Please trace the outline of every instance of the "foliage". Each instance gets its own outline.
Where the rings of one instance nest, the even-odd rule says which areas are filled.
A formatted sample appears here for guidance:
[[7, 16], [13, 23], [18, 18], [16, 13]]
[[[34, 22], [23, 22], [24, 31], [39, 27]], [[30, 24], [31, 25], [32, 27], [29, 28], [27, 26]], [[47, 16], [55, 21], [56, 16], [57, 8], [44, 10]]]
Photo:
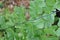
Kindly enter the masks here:
[[56, 15], [55, 12], [51, 12], [54, 11], [57, 7], [59, 10], [60, 6], [59, 7], [60, 3], [59, 5], [60, 1], [60, 0], [36, 0], [32, 1], [32, 0], [30, 1], [30, 5], [29, 9], [30, 7], [29, 11], [30, 15], [30, 18], [27, 22], [25, 15], [25, 11], [26, 13], [25, 7], [22, 6], [20, 7], [15, 6], [14, 8], [14, 12], [12, 13], [10, 13], [8, 9], [5, 9], [4, 12], [0, 13], [0, 40], [59, 40], [60, 34], [60, 18], [58, 24], [59, 25], [51, 25], [54, 23], [55, 15]]

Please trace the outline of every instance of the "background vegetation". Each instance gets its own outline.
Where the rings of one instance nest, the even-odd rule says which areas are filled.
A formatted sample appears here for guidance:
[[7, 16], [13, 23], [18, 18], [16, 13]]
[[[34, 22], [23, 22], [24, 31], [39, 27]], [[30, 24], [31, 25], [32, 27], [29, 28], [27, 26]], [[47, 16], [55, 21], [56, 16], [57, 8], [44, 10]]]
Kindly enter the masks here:
[[57, 25], [51, 25], [54, 23], [56, 12], [52, 12], [56, 10], [56, 9], [60, 9], [60, 0], [30, 0], [30, 2], [29, 11], [28, 9], [30, 17], [29, 20], [26, 20], [26, 18], [25, 14], [26, 10], [24, 6], [19, 6], [21, 7], [14, 6], [14, 12], [10, 13], [11, 12], [7, 9], [3, 9], [5, 10], [2, 12], [0, 12], [0, 40], [60, 40], [59, 37], [60, 39], [60, 19], [59, 17], [59, 21]]

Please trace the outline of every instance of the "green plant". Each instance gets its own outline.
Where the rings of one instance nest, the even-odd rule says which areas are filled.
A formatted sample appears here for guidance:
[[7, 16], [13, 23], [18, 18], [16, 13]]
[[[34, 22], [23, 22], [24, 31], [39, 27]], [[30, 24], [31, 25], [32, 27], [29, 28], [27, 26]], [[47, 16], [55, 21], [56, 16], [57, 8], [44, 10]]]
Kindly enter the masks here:
[[[30, 10], [29, 8], [30, 15], [30, 19], [27, 21], [25, 18], [25, 13], [26, 11], [24, 7], [23, 6], [19, 7], [15, 6], [14, 8], [14, 12], [12, 13], [9, 12], [8, 9], [5, 9], [4, 12], [3, 11], [0, 15], [0, 33], [1, 37], [0, 35], [0, 40], [59, 40], [60, 34], [60, 18], [58, 24], [59, 25], [52, 25], [54, 22], [55, 16], [56, 14], [51, 11], [53, 11], [57, 8], [58, 9], [60, 9], [60, 5], [59, 7], [60, 3], [59, 5], [60, 1], [60, 0], [45, 0], [47, 1], [43, 0], [36, 0], [32, 1], [32, 0], [30, 2]], [[4, 35], [4, 36], [3, 37], [3, 35]]]

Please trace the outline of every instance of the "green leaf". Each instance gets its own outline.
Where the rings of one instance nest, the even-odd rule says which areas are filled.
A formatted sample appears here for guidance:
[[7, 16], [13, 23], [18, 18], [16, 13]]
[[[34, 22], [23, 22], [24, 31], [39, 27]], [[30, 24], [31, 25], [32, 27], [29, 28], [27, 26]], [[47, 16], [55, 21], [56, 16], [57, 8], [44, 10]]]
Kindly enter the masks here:
[[5, 20], [3, 16], [0, 16], [0, 25], [4, 24], [5, 22]]
[[55, 35], [55, 30], [53, 30], [53, 29], [49, 27], [50, 28], [45, 28], [44, 30], [45, 34], [48, 34]]
[[35, 20], [34, 23], [35, 24], [37, 28], [44, 28], [44, 21], [41, 17], [39, 20]]
[[14, 38], [14, 32], [11, 28], [7, 28], [9, 29], [6, 29], [7, 35], [7, 39], [9, 40], [13, 40]]
[[57, 32], [56, 30], [56, 35], [59, 36], [60, 36], [60, 28], [58, 28]]
[[59, 9], [60, 9], [60, 3], [59, 1], [56, 5], [56, 8]]
[[51, 0], [53, 1], [49, 0], [46, 0], [46, 5], [49, 6], [54, 6], [56, 2], [56, 0]]
[[14, 24], [10, 19], [7, 23], [6, 21], [6, 25], [11, 27], [14, 26], [15, 22]]
[[50, 13], [52, 14], [44, 14], [42, 18], [44, 21], [44, 25], [45, 27], [49, 27], [53, 24], [54, 20], [54, 14]]
[[54, 7], [53, 9], [53, 6], [45, 6], [47, 7], [43, 7], [43, 9], [44, 13], [49, 14], [53, 11]]

